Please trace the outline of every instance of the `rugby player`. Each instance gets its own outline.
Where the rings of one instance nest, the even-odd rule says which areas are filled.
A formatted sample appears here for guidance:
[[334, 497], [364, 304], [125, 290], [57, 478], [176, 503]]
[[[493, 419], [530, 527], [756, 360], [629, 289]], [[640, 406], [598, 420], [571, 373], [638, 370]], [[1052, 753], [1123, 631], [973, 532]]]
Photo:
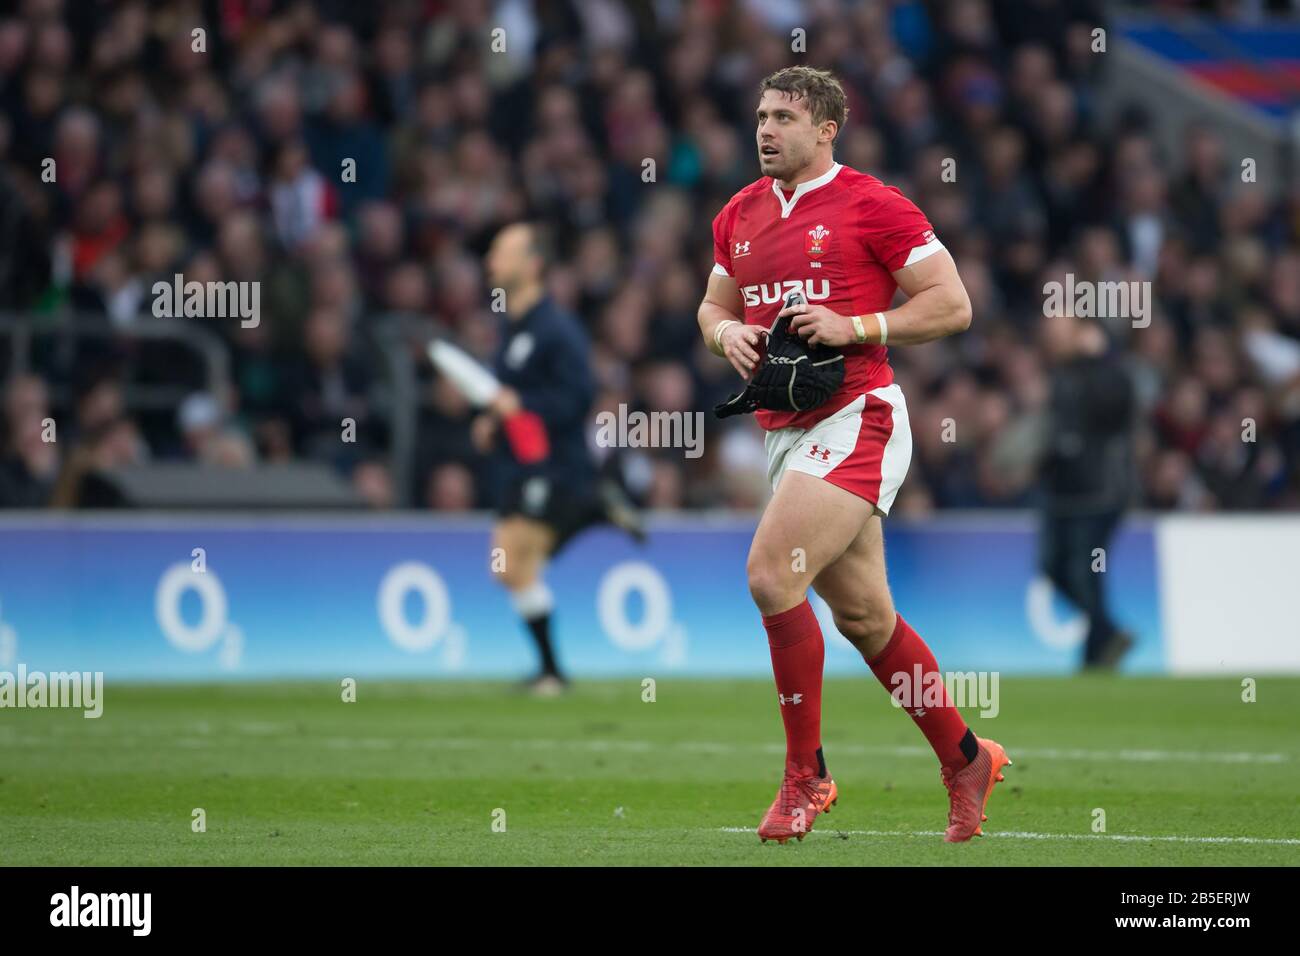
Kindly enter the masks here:
[[[920, 210], [896, 188], [833, 160], [833, 144], [848, 114], [844, 90], [830, 73], [799, 65], [778, 71], [760, 83], [755, 138], [762, 177], [735, 194], [713, 221], [715, 264], [697, 317], [704, 341], [748, 380], [760, 360], [761, 334], [782, 314], [808, 343], [837, 347], [844, 353], [844, 382], [827, 402], [805, 411], [758, 410], [774, 492], [756, 529], [747, 564], [748, 586], [766, 630], [787, 744], [783, 781], [757, 832], [764, 842], [802, 837], [839, 797], [821, 747], [821, 699], [824, 653], [823, 635], [806, 595], [809, 584], [829, 604], [836, 627], [856, 647], [878, 680], [891, 692], [920, 673], [922, 687], [943, 679], [929, 646], [894, 608], [886, 580], [882, 527], [909, 466], [911, 445], [907, 408], [888, 362], [886, 347], [924, 343], [961, 332], [971, 324], [971, 306], [953, 260]], [[947, 842], [963, 842], [980, 833], [988, 796], [1009, 760], [1000, 744], [974, 735], [944, 689], [941, 706], [925, 706], [918, 686], [905, 708], [938, 757], [949, 798]], [[790, 291], [802, 292], [803, 303], [783, 307]], [[899, 288], [908, 298], [899, 308], [889, 308]]]

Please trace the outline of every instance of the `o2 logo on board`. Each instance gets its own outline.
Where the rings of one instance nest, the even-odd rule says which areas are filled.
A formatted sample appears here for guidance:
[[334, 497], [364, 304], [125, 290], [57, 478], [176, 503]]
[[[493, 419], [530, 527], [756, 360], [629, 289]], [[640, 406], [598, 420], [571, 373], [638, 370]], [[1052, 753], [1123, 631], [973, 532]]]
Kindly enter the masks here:
[[[219, 644], [218, 661], [223, 668], [235, 669], [240, 661], [244, 643], [242, 630], [229, 619], [226, 592], [219, 576], [205, 566], [199, 571], [190, 563], [181, 561], [169, 566], [163, 573], [155, 590], [155, 616], [159, 627], [167, 641], [181, 651], [197, 654], [204, 653]], [[182, 598], [187, 591], [193, 591], [199, 599], [200, 613], [197, 623], [191, 626], [185, 619], [181, 610]]]
[[[603, 630], [613, 644], [621, 650], [631, 653], [646, 651], [661, 646], [660, 661], [667, 666], [677, 666], [685, 663], [687, 639], [684, 627], [673, 619], [671, 590], [662, 574], [650, 564], [640, 561], [620, 562], [604, 574], [597, 590], [597, 615]], [[632, 620], [628, 613], [628, 601], [634, 595], [639, 596], [643, 611], [639, 621]]]
[[[394, 565], [382, 578], [377, 592], [377, 608], [380, 625], [388, 638], [398, 647], [410, 653], [425, 653], [442, 644], [442, 663], [449, 670], [459, 670], [464, 666], [467, 644], [464, 628], [452, 621], [450, 596], [443, 578], [429, 565], [413, 560]], [[418, 596], [422, 605], [422, 612], [416, 621], [408, 620], [405, 607], [410, 594]]]

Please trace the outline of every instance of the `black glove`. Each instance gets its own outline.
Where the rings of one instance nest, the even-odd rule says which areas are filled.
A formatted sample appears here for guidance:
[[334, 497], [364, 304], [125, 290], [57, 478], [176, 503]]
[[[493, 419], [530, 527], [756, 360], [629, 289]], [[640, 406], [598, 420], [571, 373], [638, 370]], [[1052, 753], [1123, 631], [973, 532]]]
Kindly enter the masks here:
[[[715, 407], [715, 415], [720, 418], [752, 412], [759, 408], [780, 411], [804, 411], [822, 405], [838, 390], [844, 379], [843, 354], [835, 348], [822, 344], [811, 346], [799, 335], [790, 331], [791, 315], [778, 318], [766, 335], [766, 347], [757, 368], [743, 391]], [[783, 309], [804, 302], [803, 296], [796, 291], [787, 296]]]

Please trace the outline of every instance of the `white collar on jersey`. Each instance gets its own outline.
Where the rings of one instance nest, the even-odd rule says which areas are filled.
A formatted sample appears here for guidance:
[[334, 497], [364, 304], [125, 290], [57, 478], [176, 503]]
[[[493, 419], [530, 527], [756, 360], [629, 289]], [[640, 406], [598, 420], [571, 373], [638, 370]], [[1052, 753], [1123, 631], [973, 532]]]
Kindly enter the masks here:
[[841, 164], [834, 162], [827, 172], [816, 178], [797, 185], [792, 196], [787, 201], [776, 179], [772, 183], [772, 189], [782, 207], [782, 219], [788, 218], [801, 196], [832, 181], [842, 168]]

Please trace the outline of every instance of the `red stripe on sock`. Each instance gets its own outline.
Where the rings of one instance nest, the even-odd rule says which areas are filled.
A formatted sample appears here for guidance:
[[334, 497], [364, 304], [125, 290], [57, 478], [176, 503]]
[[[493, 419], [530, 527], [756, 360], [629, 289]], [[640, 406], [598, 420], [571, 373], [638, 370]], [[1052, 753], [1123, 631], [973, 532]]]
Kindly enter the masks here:
[[787, 744], [787, 768], [799, 773], [816, 773], [818, 769], [817, 751], [820, 747], [821, 702], [824, 658], [824, 642], [819, 624], [809, 602], [805, 600], [798, 605], [780, 613], [762, 618], [766, 630]]
[[[888, 643], [881, 653], [867, 662], [876, 677], [895, 698], [900, 700], [935, 752], [943, 766], [958, 770], [967, 766], [968, 762], [960, 747], [960, 742], [968, 731], [968, 727], [949, 696], [933, 653], [917, 633], [898, 615], [895, 629]], [[927, 706], [926, 693], [933, 697], [942, 697], [939, 706]]]

